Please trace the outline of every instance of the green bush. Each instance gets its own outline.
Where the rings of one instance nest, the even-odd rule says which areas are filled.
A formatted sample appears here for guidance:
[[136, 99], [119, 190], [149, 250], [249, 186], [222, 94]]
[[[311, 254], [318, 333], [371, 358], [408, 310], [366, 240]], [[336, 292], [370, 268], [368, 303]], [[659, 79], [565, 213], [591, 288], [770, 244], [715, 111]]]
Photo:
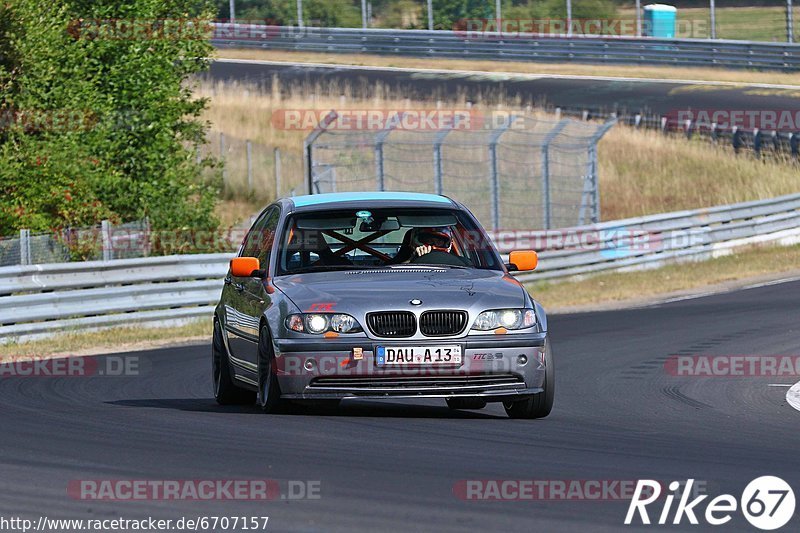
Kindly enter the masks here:
[[210, 17], [209, 5], [198, 5], [197, 0], [130, 0], [124, 3], [113, 0], [17, 0], [12, 4], [0, 5], [0, 124], [0, 235], [22, 229], [44, 230], [94, 224], [106, 217], [120, 222], [148, 217], [154, 229], [214, 229], [217, 225], [213, 210], [217, 190], [212, 186], [198, 184], [203, 166], [213, 165], [213, 161], [196, 162], [194, 152], [205, 140], [205, 127], [199, 118], [206, 102], [193, 99], [188, 83], [192, 76], [206, 67], [211, 48], [206, 38], [208, 25], [180, 26], [188, 19]]

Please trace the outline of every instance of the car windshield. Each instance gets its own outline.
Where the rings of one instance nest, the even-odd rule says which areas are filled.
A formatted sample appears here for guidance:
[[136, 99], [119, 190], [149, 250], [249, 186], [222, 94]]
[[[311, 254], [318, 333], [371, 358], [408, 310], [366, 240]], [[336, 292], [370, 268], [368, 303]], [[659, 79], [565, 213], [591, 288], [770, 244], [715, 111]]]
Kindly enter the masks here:
[[420, 265], [447, 268], [470, 268], [502, 270], [501, 261], [485, 233], [464, 213], [457, 210], [396, 208], [321, 211], [292, 215], [280, 240], [277, 274], [281, 275], [320, 271], [386, 268], [401, 268], [405, 265]]

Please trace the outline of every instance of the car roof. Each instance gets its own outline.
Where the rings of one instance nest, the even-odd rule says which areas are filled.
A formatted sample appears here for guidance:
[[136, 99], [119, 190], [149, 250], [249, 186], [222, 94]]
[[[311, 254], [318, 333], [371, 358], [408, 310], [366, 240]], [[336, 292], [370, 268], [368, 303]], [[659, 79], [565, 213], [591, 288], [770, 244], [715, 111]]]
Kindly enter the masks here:
[[371, 192], [351, 192], [329, 193], [299, 196], [289, 198], [297, 211], [331, 208], [363, 207], [367, 205], [373, 207], [388, 207], [392, 206], [415, 207], [431, 207], [435, 205], [442, 207], [458, 207], [456, 203], [444, 196], [432, 194], [409, 192], [379, 191]]

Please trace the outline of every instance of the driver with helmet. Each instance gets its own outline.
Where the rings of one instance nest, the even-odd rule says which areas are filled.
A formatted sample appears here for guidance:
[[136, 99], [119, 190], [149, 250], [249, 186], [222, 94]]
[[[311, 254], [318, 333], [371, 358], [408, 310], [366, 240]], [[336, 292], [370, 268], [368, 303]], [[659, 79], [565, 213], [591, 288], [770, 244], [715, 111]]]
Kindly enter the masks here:
[[404, 242], [411, 250], [410, 256], [407, 262], [412, 263], [435, 265], [464, 266], [472, 266], [467, 260], [451, 253], [453, 241], [452, 229], [446, 226], [441, 227], [413, 228], [409, 230]]

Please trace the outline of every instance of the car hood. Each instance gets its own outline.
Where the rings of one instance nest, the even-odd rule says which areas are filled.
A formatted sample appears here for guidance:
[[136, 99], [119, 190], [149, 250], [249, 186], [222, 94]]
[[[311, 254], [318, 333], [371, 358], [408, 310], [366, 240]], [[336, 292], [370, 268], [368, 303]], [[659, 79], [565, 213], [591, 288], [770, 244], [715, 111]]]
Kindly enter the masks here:
[[[517, 281], [499, 271], [472, 269], [383, 269], [379, 270], [342, 271], [300, 274], [274, 278], [273, 283], [302, 311], [339, 311], [359, 315], [372, 311], [389, 310], [402, 310], [423, 311], [429, 309], [453, 309], [466, 310], [478, 313], [484, 310], [507, 307], [523, 307], [525, 303], [524, 290]], [[411, 305], [410, 300], [422, 300], [420, 305]]]

